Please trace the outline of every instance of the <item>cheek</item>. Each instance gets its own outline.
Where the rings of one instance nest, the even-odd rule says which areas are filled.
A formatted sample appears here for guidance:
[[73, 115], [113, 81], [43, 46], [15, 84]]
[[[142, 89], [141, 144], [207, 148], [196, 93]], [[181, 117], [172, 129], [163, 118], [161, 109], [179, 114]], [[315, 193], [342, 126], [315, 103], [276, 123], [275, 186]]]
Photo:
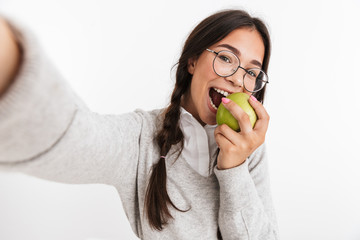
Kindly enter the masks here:
[[206, 80], [211, 78], [215, 75], [217, 76], [213, 70], [213, 59], [202, 57], [204, 58], [200, 58], [196, 65], [194, 70], [194, 74], [196, 74], [202, 78], [202, 80]]
[[197, 99], [200, 100], [200, 98], [204, 98], [204, 96], [208, 96], [209, 82], [210, 82], [218, 77], [214, 71], [213, 72], [212, 61], [207, 61], [205, 62], [198, 62], [194, 70], [194, 72], [191, 85], [191, 94], [193, 99]]
[[203, 94], [203, 89], [202, 89], [204, 85], [201, 81], [201, 78], [194, 75], [191, 86], [191, 95], [195, 105], [200, 102], [199, 101], [199, 100]]
[[214, 72], [211, 64], [209, 63], [207, 64], [205, 64], [196, 69], [196, 71], [194, 74], [194, 79], [196, 79], [196, 83], [200, 89], [200, 87], [206, 88], [208, 83], [218, 77], [215, 72]]
[[203, 70], [204, 74], [206, 77], [206, 79], [211, 80], [217, 77], [217, 74], [214, 72], [212, 62], [208, 62], [210, 63], [206, 64], [206, 66], [204, 66]]

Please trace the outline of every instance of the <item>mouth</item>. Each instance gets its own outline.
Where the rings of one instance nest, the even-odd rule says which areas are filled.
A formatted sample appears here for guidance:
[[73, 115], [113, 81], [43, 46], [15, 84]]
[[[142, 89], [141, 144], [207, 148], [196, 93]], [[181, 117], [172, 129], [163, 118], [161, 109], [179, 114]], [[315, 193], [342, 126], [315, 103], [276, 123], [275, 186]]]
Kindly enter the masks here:
[[212, 87], [209, 91], [209, 97], [211, 106], [216, 110], [217, 110], [222, 101], [221, 99], [224, 97], [226, 97], [233, 92], [226, 91], [218, 88]]

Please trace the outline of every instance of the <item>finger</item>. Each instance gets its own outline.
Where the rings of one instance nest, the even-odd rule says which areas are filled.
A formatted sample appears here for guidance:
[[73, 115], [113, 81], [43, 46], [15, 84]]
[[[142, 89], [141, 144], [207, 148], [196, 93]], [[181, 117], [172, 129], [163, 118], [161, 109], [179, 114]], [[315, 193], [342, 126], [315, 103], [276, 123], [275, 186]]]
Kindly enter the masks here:
[[214, 132], [215, 136], [216, 134], [220, 134], [222, 135], [226, 138], [234, 145], [238, 145], [240, 143], [239, 140], [239, 134], [228, 126], [229, 125], [223, 124], [217, 127], [216, 128]]
[[250, 104], [254, 109], [257, 115], [258, 119], [255, 124], [254, 129], [256, 131], [266, 132], [268, 127], [269, 121], [269, 116], [266, 110], [262, 104], [253, 96], [250, 96], [249, 101]]
[[222, 98], [222, 102], [225, 108], [229, 110], [230, 112], [238, 122], [240, 127], [241, 132], [248, 132], [252, 131], [252, 126], [248, 115], [247, 114], [241, 107], [231, 100], [227, 98]]
[[219, 132], [215, 134], [215, 140], [217, 144], [221, 151], [222, 150], [227, 149], [233, 145], [233, 143], [221, 133]]

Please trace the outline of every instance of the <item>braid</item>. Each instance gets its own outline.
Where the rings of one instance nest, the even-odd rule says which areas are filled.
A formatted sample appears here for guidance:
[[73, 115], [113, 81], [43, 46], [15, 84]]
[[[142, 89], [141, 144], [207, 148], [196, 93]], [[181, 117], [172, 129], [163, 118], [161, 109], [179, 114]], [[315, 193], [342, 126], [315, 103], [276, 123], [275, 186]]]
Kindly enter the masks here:
[[[159, 231], [163, 229], [163, 225], [166, 224], [169, 218], [173, 218], [168, 207], [168, 203], [178, 211], [185, 212], [176, 207], [171, 200], [167, 192], [166, 183], [167, 177], [165, 159], [164, 157], [160, 157], [159, 161], [152, 167], [152, 171], [146, 193], [145, 202], [145, 207], [148, 219], [151, 227]], [[172, 94], [170, 106], [166, 110], [162, 128], [155, 137], [160, 150], [160, 156], [166, 156], [172, 145], [182, 142], [178, 157], [183, 149], [184, 141], [184, 136], [179, 125], [181, 97], [183, 92], [179, 86], [176, 86]]]

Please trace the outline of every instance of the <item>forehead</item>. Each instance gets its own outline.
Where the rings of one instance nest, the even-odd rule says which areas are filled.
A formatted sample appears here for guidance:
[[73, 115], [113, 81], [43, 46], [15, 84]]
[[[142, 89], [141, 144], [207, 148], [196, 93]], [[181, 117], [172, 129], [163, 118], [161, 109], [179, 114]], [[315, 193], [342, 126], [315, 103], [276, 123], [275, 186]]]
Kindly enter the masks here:
[[256, 60], [261, 63], [262, 63], [264, 56], [265, 51], [265, 47], [262, 38], [260, 34], [257, 30], [250, 28], [240, 28], [242, 29], [237, 29], [233, 31], [229, 34], [223, 39], [212, 46], [212, 48], [219, 48], [224, 49], [224, 47], [217, 47], [220, 45], [225, 44], [229, 45], [233, 47], [239, 51], [239, 57], [242, 62], [249, 62], [252, 60]]

